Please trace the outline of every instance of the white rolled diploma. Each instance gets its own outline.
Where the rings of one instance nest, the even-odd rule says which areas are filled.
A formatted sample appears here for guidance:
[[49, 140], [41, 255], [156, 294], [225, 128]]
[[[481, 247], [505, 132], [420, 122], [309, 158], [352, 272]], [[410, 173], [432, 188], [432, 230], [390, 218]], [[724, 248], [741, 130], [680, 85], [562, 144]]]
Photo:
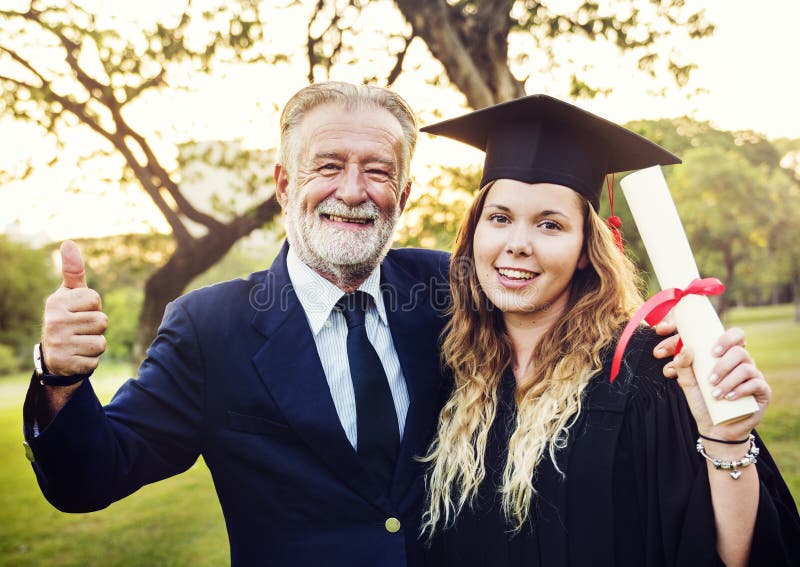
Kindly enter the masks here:
[[[660, 285], [662, 289], [675, 288], [683, 289], [700, 276], [692, 251], [660, 167], [654, 166], [628, 175], [620, 183]], [[712, 421], [715, 425], [740, 419], [757, 411], [758, 407], [753, 396], [747, 396], [734, 400], [716, 399], [710, 394], [715, 387], [708, 380], [716, 360], [712, 353], [714, 343], [724, 332], [723, 326], [708, 297], [696, 295], [686, 295], [674, 309], [675, 321], [683, 343], [691, 348], [694, 354], [693, 368]]]

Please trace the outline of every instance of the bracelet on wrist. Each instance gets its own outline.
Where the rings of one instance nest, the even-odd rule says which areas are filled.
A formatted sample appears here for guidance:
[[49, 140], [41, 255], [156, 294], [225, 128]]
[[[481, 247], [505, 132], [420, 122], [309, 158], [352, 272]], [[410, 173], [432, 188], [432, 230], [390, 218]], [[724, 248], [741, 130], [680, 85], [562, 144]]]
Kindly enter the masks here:
[[742, 440], [727, 440], [719, 439], [703, 435], [702, 433], [699, 433], [699, 436], [703, 439], [723, 444], [734, 445], [743, 444], [751, 441], [751, 437], [746, 438]]
[[740, 460], [726, 461], [715, 458], [707, 454], [702, 440], [702, 436], [698, 437], [696, 447], [697, 452], [708, 461], [711, 462], [716, 470], [720, 470], [729, 471], [729, 475], [736, 481], [741, 475], [740, 469], [755, 464], [759, 453], [759, 448], [756, 446], [754, 434], [750, 434], [748, 438], [750, 445], [746, 454]]

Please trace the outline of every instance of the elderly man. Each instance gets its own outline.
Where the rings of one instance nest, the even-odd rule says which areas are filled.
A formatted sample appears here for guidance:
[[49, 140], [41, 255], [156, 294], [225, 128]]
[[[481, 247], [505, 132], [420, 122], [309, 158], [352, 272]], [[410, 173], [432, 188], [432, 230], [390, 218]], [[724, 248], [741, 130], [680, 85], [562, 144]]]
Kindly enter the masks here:
[[64, 284], [46, 303], [40, 360], [25, 403], [25, 435], [40, 487], [50, 502], [62, 511], [83, 512], [101, 509], [147, 484], [185, 471], [202, 455], [212, 474], [227, 525], [233, 565], [287, 565], [398, 566], [419, 564], [418, 525], [422, 488], [414, 456], [424, 452], [441, 402], [437, 339], [444, 322], [437, 300], [447, 296], [447, 255], [419, 250], [388, 250], [396, 220], [406, 204], [410, 192], [409, 166], [416, 139], [416, 121], [406, 103], [391, 90], [327, 82], [302, 89], [287, 103], [281, 118], [281, 161], [275, 167], [276, 193], [286, 215], [287, 243], [269, 270], [187, 294], [170, 305], [137, 379], [125, 383], [108, 406], [101, 407], [86, 376], [94, 369], [103, 350], [106, 321], [97, 294], [86, 288], [81, 257], [71, 242], [62, 246]]

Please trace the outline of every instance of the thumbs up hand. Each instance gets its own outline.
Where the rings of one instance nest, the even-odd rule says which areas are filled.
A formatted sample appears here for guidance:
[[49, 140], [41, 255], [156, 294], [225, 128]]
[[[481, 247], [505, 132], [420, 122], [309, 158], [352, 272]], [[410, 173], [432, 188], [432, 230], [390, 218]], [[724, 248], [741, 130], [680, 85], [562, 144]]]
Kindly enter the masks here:
[[108, 325], [108, 319], [101, 309], [101, 299], [97, 292], [87, 287], [83, 260], [75, 243], [71, 241], [66, 241], [61, 245], [62, 275], [63, 279], [61, 287], [48, 297], [45, 304], [42, 335], [42, 347], [45, 365], [51, 374], [62, 375], [88, 374], [98, 366], [100, 355], [106, 350], [106, 341], [103, 335]]
[[62, 287], [68, 289], [87, 288], [85, 276], [84, 264], [79, 250], [74, 242], [68, 240], [62, 243], [60, 250], [62, 262], [62, 274], [63, 280]]

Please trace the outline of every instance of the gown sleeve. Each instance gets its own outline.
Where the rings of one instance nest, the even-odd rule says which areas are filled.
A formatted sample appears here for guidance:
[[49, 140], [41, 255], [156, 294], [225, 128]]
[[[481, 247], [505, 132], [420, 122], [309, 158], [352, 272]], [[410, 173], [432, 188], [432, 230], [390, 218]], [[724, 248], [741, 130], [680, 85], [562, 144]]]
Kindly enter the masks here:
[[[615, 509], [615, 548], [619, 564], [723, 566], [716, 550], [716, 532], [707, 470], [704, 459], [696, 453], [697, 428], [683, 393], [676, 381], [663, 378], [660, 368], [664, 365], [643, 352], [631, 383], [631, 392], [618, 443], [613, 482]], [[757, 466], [760, 484], [759, 503], [749, 565], [769, 566], [800, 565], [800, 520], [792, 497], [782, 478], [774, 461], [759, 437], [756, 442], [761, 449]]]

